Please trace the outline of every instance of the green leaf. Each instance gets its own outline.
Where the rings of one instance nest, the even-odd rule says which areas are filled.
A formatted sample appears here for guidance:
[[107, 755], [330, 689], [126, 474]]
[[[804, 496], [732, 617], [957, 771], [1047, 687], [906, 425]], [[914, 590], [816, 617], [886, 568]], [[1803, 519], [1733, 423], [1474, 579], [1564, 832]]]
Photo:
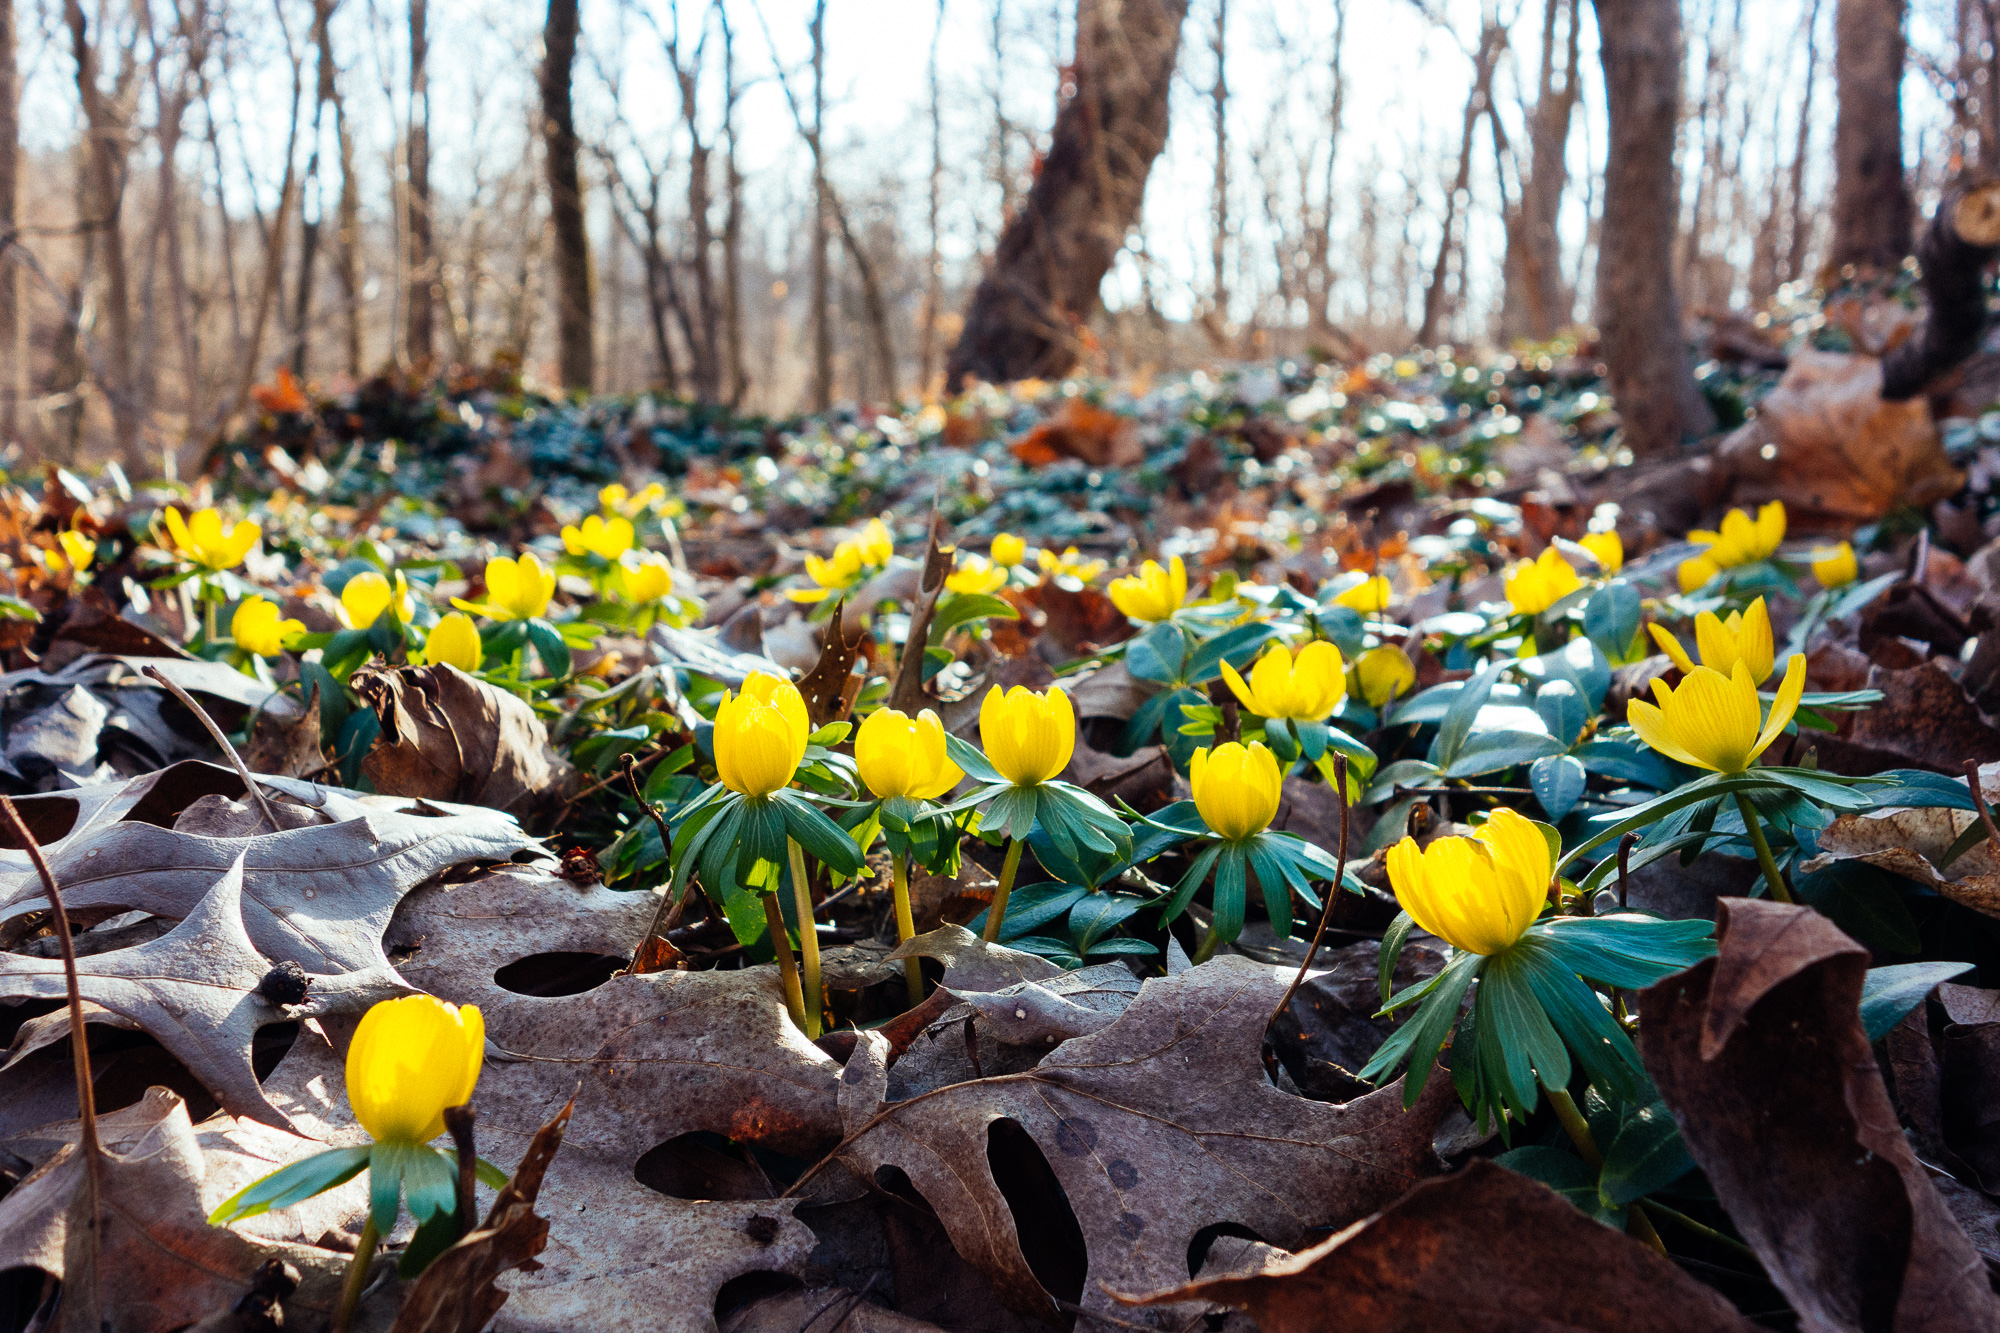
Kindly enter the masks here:
[[[1005, 941], [1031, 932], [1067, 914], [1072, 907], [1089, 893], [1087, 887], [1051, 882], [1015, 887], [1010, 894], [999, 937]], [[988, 912], [983, 911], [966, 926], [975, 933], [982, 933]]]
[[1600, 738], [1585, 742], [1572, 751], [1587, 771], [1622, 782], [1634, 783], [1655, 790], [1663, 790], [1676, 786], [1678, 781], [1673, 766], [1665, 759], [1636, 741], [1616, 738]]
[[1415, 1104], [1427, 1082], [1444, 1041], [1456, 1025], [1465, 991], [1487, 962], [1486, 956], [1458, 952], [1440, 973], [1417, 989], [1423, 996], [1416, 1013], [1380, 1047], [1358, 1076], [1378, 1084], [1397, 1072], [1406, 1072], [1404, 1099], [1406, 1109]]
[[842, 874], [854, 874], [861, 866], [861, 855], [852, 837], [843, 829], [801, 796], [788, 791], [777, 796], [787, 834], [816, 859]]
[[1833, 921], [1835, 925], [1864, 945], [1896, 954], [1915, 955], [1922, 952], [1922, 941], [1902, 885], [1907, 881], [1859, 860], [1840, 861], [1814, 873], [1795, 876], [1793, 895]]
[[1198, 853], [1187, 871], [1173, 889], [1162, 910], [1161, 919], [1163, 923], [1171, 922], [1182, 912], [1206, 878], [1220, 856], [1223, 846], [1220, 842], [1210, 842]]
[[1243, 928], [1247, 893], [1247, 867], [1245, 855], [1240, 845], [1223, 844], [1217, 863], [1211, 901], [1213, 912], [1213, 928], [1221, 943], [1231, 943], [1239, 937]]
[[1278, 940], [1290, 939], [1292, 928], [1292, 914], [1290, 896], [1290, 879], [1274, 850], [1261, 839], [1251, 839], [1242, 844], [1245, 858], [1258, 879], [1272, 932]]
[[1450, 766], [1468, 740], [1474, 723], [1505, 667], [1505, 663], [1496, 663], [1483, 669], [1463, 684], [1453, 697], [1441, 721], [1427, 757], [1430, 762], [1442, 769]]
[[1204, 643], [1187, 659], [1184, 678], [1189, 685], [1200, 685], [1221, 675], [1220, 665], [1225, 660], [1240, 671], [1248, 664], [1259, 648], [1279, 633], [1276, 625], [1260, 620], [1233, 628]]
[[1097, 948], [1100, 942], [1131, 916], [1147, 904], [1147, 900], [1129, 894], [1091, 893], [1083, 896], [1070, 911], [1068, 924], [1071, 938], [1079, 954], [1087, 955]]
[[1714, 955], [1713, 923], [1703, 919], [1667, 920], [1631, 913], [1618, 913], [1591, 917], [1561, 917], [1530, 926], [1530, 935], [1548, 945], [1566, 969], [1605, 985], [1625, 989], [1641, 989]]
[[386, 1235], [393, 1230], [399, 1211], [405, 1170], [413, 1154], [426, 1150], [410, 1144], [377, 1142], [371, 1147], [369, 1165], [370, 1217], [379, 1233]]
[[544, 667], [553, 676], [559, 678], [568, 676], [572, 669], [571, 649], [567, 641], [554, 624], [538, 616], [526, 622], [527, 635]]
[[950, 631], [972, 621], [990, 618], [1019, 620], [1019, 611], [1004, 599], [985, 593], [956, 593], [935, 611], [927, 641], [933, 645], [939, 644]]
[[1629, 1204], [1680, 1179], [1696, 1166], [1687, 1152], [1678, 1126], [1662, 1100], [1657, 1100], [1635, 1111], [1622, 1125], [1604, 1152], [1604, 1163], [1599, 1180], [1599, 1189], [1607, 1203], [1620, 1206]]
[[1563, 1089], [1570, 1081], [1571, 1063], [1563, 1042], [1543, 1008], [1525, 963], [1510, 949], [1492, 957], [1483, 973], [1474, 1003], [1479, 1057], [1494, 1075], [1504, 1074], [1507, 1104], [1523, 1119], [1533, 1112], [1541, 1096], [1536, 1082]]
[[1383, 935], [1378, 955], [1378, 975], [1381, 1003], [1386, 1006], [1390, 1000], [1394, 972], [1402, 951], [1409, 935], [1415, 927], [1414, 919], [1406, 912], [1400, 910]]
[[1498, 772], [1532, 762], [1537, 759], [1561, 754], [1564, 746], [1552, 736], [1526, 731], [1496, 730], [1474, 734], [1460, 747], [1441, 775], [1446, 778], [1463, 778]]
[[1165, 685], [1181, 683], [1188, 643], [1185, 632], [1171, 622], [1164, 622], [1134, 639], [1126, 647], [1124, 661], [1128, 671], [1137, 678]]
[[449, 1212], [455, 1208], [455, 1191], [456, 1175], [454, 1163], [443, 1153], [427, 1146], [417, 1146], [404, 1161], [404, 1183], [407, 1202], [412, 1216], [420, 1225], [440, 1211]]
[[347, 1182], [369, 1166], [370, 1149], [368, 1145], [326, 1150], [257, 1179], [219, 1204], [207, 1220], [217, 1226], [287, 1208]]
[[1563, 1197], [1580, 1211], [1610, 1225], [1622, 1227], [1622, 1216], [1607, 1216], [1603, 1210], [1597, 1174], [1574, 1153], [1547, 1146], [1524, 1146], [1498, 1154], [1493, 1160], [1497, 1164], [1546, 1186]]
[[1936, 986], [1973, 969], [1973, 963], [1935, 961], [1872, 968], [1866, 973], [1860, 1004], [1860, 1015], [1870, 1043], [1881, 1040], [1927, 997]]
[[1590, 597], [1584, 608], [1583, 624], [1586, 637], [1611, 660], [1622, 661], [1639, 633], [1641, 625], [1641, 597], [1636, 587], [1620, 579], [1606, 584]]
[[947, 733], [946, 738], [947, 752], [952, 761], [977, 782], [988, 784], [1000, 783], [1005, 781], [981, 751], [960, 737]]
[[1533, 761], [1529, 769], [1529, 784], [1550, 819], [1560, 821], [1575, 805], [1586, 789], [1587, 773], [1580, 761], [1569, 755], [1549, 755]]

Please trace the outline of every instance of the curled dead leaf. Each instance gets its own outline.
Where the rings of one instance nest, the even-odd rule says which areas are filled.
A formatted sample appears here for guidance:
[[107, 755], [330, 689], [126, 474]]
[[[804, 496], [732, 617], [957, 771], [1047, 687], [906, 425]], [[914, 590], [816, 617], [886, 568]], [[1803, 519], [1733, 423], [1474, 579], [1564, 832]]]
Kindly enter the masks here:
[[448, 665], [362, 670], [353, 676], [352, 686], [374, 710], [382, 727], [380, 737], [362, 767], [380, 793], [486, 806], [523, 819], [565, 800], [576, 786], [576, 771], [550, 747], [545, 727], [526, 701]]

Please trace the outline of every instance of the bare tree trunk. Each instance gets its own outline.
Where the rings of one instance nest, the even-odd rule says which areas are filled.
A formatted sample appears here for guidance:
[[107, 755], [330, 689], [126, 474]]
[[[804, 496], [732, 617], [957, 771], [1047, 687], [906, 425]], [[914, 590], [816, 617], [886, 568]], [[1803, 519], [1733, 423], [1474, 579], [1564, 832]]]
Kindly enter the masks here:
[[0, 353], [12, 368], [0, 376], [0, 442], [12, 443], [18, 438], [20, 402], [28, 393], [27, 351], [21, 298], [24, 288], [12, 249], [18, 242], [19, 108], [15, 5], [9, 0], [0, 0]]
[[1309, 328], [1314, 336], [1324, 339], [1332, 332], [1333, 270], [1333, 238], [1337, 152], [1343, 121], [1345, 81], [1341, 66], [1349, 0], [1334, 0], [1335, 27], [1328, 62], [1332, 83], [1326, 118], [1326, 165], [1316, 217], [1309, 233], [1311, 274]]
[[549, 0], [544, 35], [545, 54], [540, 82], [551, 220], [554, 236], [559, 378], [564, 389], [588, 391], [592, 388], [594, 367], [589, 252], [583, 212], [578, 143], [572, 104], [572, 72], [579, 32], [578, 0]]
[[1020, 211], [1010, 220], [967, 311], [965, 327], [947, 362], [947, 382], [955, 388], [974, 376], [997, 382], [1063, 374], [1078, 361], [1081, 325], [1097, 308], [1101, 280], [1139, 218], [1147, 176], [1167, 136], [1169, 92], [1188, 0], [1078, 0], [1074, 94], [1058, 111], [1042, 168]]
[[[1536, 103], [1526, 117], [1529, 133], [1529, 157], [1520, 182], [1520, 208], [1510, 217], [1505, 264], [1507, 298], [1502, 318], [1503, 332], [1539, 340], [1550, 338], [1570, 321], [1570, 300], [1562, 272], [1562, 250], [1557, 224], [1567, 183], [1566, 153], [1579, 92], [1579, 26], [1576, 0], [1545, 0], [1540, 75]], [[1555, 85], [1558, 17], [1567, 19], [1561, 89]]]
[[724, 64], [723, 135], [725, 147], [724, 182], [726, 212], [722, 239], [724, 326], [728, 404], [732, 409], [740, 407], [750, 385], [744, 350], [743, 303], [741, 261], [743, 180], [738, 164], [737, 105], [741, 94], [734, 64], [733, 33], [726, 6], [717, 2], [715, 12], [723, 39]]
[[1836, 272], [1849, 264], [1884, 271], [1895, 268], [1911, 250], [1913, 242], [1912, 206], [1902, 167], [1900, 86], [1905, 56], [1904, 20], [1906, 0], [1837, 0], [1835, 70], [1837, 97], [1833, 237], [1826, 268]]
[[[814, 201], [811, 233], [810, 282], [812, 353], [812, 407], [817, 412], [825, 412], [831, 407], [833, 373], [829, 278], [828, 188], [820, 155], [814, 151]], [[810, 27], [812, 46], [812, 142], [817, 145], [823, 125], [824, 99], [824, 28], [826, 0], [816, 0]]]
[[306, 189], [312, 195], [313, 215], [306, 216], [302, 207], [301, 244], [293, 322], [294, 344], [291, 360], [293, 373], [304, 379], [307, 369], [316, 260], [323, 223], [321, 162], [320, 155], [324, 112], [336, 100], [335, 71], [330, 36], [330, 20], [338, 0], [314, 0], [313, 38], [317, 49], [317, 86], [312, 127], [313, 145], [309, 159]]
[[1209, 309], [1203, 323], [1212, 345], [1220, 348], [1227, 338], [1230, 298], [1226, 265], [1229, 215], [1228, 87], [1226, 77], [1226, 51], [1228, 0], [1215, 0], [1215, 15], [1209, 45], [1214, 61], [1214, 77], [1209, 92], [1213, 120], [1214, 152], [1211, 204], [1211, 289]]
[[1803, 34], [1806, 45], [1806, 71], [1794, 151], [1787, 190], [1790, 213], [1784, 281], [1797, 281], [1805, 273], [1805, 262], [1813, 227], [1805, 209], [1805, 174], [1808, 158], [1814, 94], [1818, 75], [1817, 31], [1821, 0], [1812, 0]]
[[919, 390], [930, 394], [938, 363], [938, 328], [943, 296], [943, 277], [940, 220], [942, 185], [944, 173], [940, 68], [939, 59], [946, 0], [939, 0], [937, 20], [930, 48], [928, 67], [932, 160], [930, 169], [927, 219], [929, 248], [927, 256], [919, 354]]
[[91, 41], [80, 0], [65, 0], [65, 14], [77, 66], [76, 79], [89, 137], [87, 156], [90, 212], [84, 224], [96, 234], [105, 277], [104, 314], [107, 337], [99, 341], [100, 386], [110, 404], [116, 442], [128, 470], [139, 472], [143, 464], [140, 436], [144, 413], [134, 386], [131, 313], [122, 222], [126, 127], [118, 122], [100, 87], [97, 51]]
[[434, 352], [436, 266], [433, 246], [429, 168], [427, 45], [427, 0], [410, 0], [409, 17], [410, 55], [410, 119], [407, 138], [407, 263], [405, 353], [414, 371], [425, 375], [433, 369]]
[[1670, 452], [1686, 437], [1711, 430], [1714, 417], [1695, 386], [1683, 343], [1680, 306], [1673, 286], [1672, 259], [1679, 210], [1674, 165], [1681, 78], [1681, 26], [1678, 0], [1595, 0], [1609, 116], [1609, 145], [1596, 283], [1597, 316], [1610, 385], [1628, 446], [1640, 455]]
[[1417, 344], [1427, 346], [1436, 341], [1439, 325], [1446, 315], [1445, 300], [1448, 274], [1456, 245], [1458, 199], [1468, 191], [1476, 131], [1479, 118], [1490, 110], [1491, 85], [1494, 68], [1505, 45], [1506, 31], [1489, 6], [1483, 17], [1480, 41], [1474, 60], [1474, 82], [1463, 113], [1461, 145], [1453, 186], [1447, 198], [1436, 257], [1425, 290], [1422, 321], [1416, 337]]

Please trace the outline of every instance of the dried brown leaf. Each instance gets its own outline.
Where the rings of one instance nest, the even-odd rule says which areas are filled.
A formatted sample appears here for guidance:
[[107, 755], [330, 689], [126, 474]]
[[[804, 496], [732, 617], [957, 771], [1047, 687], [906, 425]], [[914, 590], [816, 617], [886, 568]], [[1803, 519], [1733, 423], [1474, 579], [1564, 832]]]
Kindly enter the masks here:
[[577, 784], [575, 770], [550, 747], [545, 727], [526, 701], [448, 665], [358, 671], [351, 683], [380, 719], [381, 735], [362, 767], [380, 793], [486, 806], [523, 818], [565, 800]]

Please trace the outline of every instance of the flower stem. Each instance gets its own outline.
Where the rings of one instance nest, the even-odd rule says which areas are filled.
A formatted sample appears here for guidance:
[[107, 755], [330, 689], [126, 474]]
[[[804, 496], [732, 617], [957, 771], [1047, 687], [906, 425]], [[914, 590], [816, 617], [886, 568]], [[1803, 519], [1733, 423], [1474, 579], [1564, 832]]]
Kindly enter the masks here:
[[1221, 938], [1217, 928], [1212, 924], [1189, 961], [1191, 965], [1200, 965], [1211, 958], [1221, 943]]
[[330, 1326], [333, 1333], [347, 1333], [364, 1288], [381, 1237], [371, 1212], [365, 1222], [354, 1253], [347, 1270], [338, 1302]]
[[211, 647], [218, 641], [218, 608], [216, 602], [208, 598], [206, 586], [203, 590], [204, 620], [204, 648]]
[[1793, 904], [1795, 900], [1780, 873], [1753, 804], [1744, 793], [1738, 792], [1735, 798], [1764, 877], [1774, 900], [1787, 904]]
[[795, 1024], [802, 1030], [807, 1029], [806, 1014], [797, 964], [791, 950], [786, 928], [775, 892], [767, 889], [760, 895], [766, 918], [767, 925], [782, 978], [788, 1010]]
[[[892, 854], [892, 875], [894, 903], [899, 943], [907, 943], [915, 934], [913, 912], [909, 891], [907, 857], [902, 854]], [[903, 960], [910, 1004], [914, 1009], [923, 999], [923, 983], [921, 960], [913, 957]]]
[[987, 920], [983, 933], [983, 939], [989, 943], [997, 943], [1009, 899], [1025, 846], [1021, 839], [1010, 839], [998, 885], [988, 912]]
[[807, 876], [802, 849], [796, 840], [788, 839], [788, 850], [799, 924], [803, 975], [803, 996], [807, 1018], [806, 1031], [809, 1037], [816, 1038], [821, 1034], [824, 1010], [821, 963], [809, 880]]
[[[1543, 1085], [1546, 1095], [1560, 1122], [1580, 1155], [1593, 1170], [1602, 1170], [1603, 1158], [1587, 1122], [1567, 1090]], [[1664, 1244], [1644, 1212], [1635, 1206], [1627, 1209], [1627, 1227], [1631, 1234], [1663, 1255], [1667, 1253]]]

